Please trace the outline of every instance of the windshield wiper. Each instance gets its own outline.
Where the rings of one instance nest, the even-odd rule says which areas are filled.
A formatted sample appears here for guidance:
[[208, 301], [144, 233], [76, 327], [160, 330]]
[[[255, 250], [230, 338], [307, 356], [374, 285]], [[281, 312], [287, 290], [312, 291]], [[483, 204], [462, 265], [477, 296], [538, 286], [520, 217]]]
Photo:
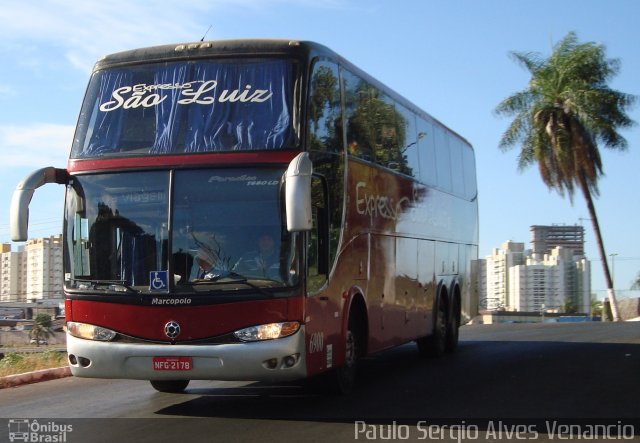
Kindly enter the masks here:
[[203, 277], [192, 282], [194, 284], [206, 284], [217, 283], [221, 284], [230, 283], [241, 283], [273, 299], [274, 294], [259, 286], [249, 282], [247, 277], [234, 271], [226, 271], [218, 274], [208, 274]]
[[90, 289], [95, 290], [102, 289], [98, 286], [108, 286], [104, 289], [111, 290], [116, 292], [137, 293], [141, 292], [135, 289], [128, 284], [125, 280], [103, 280], [81, 279], [73, 278], [72, 281], [76, 283], [82, 283], [88, 285], [85, 287], [79, 287], [76, 289]]

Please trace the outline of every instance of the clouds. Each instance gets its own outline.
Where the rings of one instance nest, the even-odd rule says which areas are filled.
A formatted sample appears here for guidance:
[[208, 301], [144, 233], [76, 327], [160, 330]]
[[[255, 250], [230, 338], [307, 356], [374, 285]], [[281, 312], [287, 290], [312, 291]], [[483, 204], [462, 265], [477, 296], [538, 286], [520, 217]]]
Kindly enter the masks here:
[[[273, 7], [302, 6], [320, 9], [336, 9], [345, 7], [343, 0], [216, 0], [192, 0], [180, 3], [172, 3], [161, 0], [111, 0], [107, 2], [100, 0], [85, 0], [81, 2], [65, 0], [40, 0], [36, 2], [27, 2], [23, 0], [4, 0], [0, 9], [0, 37], [4, 43], [0, 51], [13, 47], [20, 48], [34, 42], [42, 49], [62, 56], [68, 65], [88, 73], [96, 59], [105, 54], [139, 47], [183, 41], [195, 41], [201, 39], [210, 24], [214, 29], [206, 36], [213, 39], [220, 38], [216, 31], [231, 21], [226, 17], [243, 12], [253, 15], [268, 11]], [[42, 52], [25, 54], [36, 61]], [[236, 23], [235, 32], [242, 32], [241, 23]]]
[[36, 168], [46, 166], [53, 166], [62, 167], [66, 166], [70, 146], [74, 132], [74, 126], [45, 123], [28, 123], [17, 125], [0, 125], [0, 150], [2, 161], [1, 169], [6, 169], [14, 167], [27, 167]]
[[[193, 40], [198, 32], [193, 31], [201, 26], [194, 26], [205, 3], [191, 3], [189, 8], [182, 8], [176, 5], [157, 0], [146, 0], [134, 2], [124, 0], [71, 2], [58, 0], [45, 0], [37, 2], [26, 2], [18, 0], [5, 0], [0, 11], [0, 35], [4, 41], [25, 41], [38, 42], [46, 47], [55, 49], [71, 66], [88, 72], [97, 58], [106, 53], [127, 49], [134, 45], [156, 44], [165, 41], [167, 34]], [[158, 13], [167, 8], [171, 8], [171, 13]]]

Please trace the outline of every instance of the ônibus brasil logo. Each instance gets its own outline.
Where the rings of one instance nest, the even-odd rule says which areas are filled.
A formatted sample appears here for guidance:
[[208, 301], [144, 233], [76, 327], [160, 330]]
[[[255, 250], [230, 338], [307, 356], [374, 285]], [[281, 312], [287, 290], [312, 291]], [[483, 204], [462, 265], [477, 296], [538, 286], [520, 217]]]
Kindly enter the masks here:
[[11, 419], [8, 421], [9, 435], [10, 442], [39, 442], [62, 443], [67, 442], [67, 435], [73, 431], [72, 424], [61, 424], [53, 421], [41, 422], [35, 419]]

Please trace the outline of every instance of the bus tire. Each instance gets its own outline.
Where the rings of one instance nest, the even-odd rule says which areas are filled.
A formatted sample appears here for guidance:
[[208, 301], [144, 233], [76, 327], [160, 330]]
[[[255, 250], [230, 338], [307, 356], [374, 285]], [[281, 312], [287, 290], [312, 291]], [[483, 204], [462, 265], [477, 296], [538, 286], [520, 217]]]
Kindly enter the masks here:
[[451, 313], [447, 322], [446, 334], [445, 347], [446, 352], [454, 352], [457, 347], [459, 339], [460, 315], [460, 305], [458, 299], [458, 297], [454, 296], [452, 302], [452, 306]]
[[151, 380], [150, 383], [154, 389], [160, 392], [169, 393], [180, 393], [184, 391], [188, 385], [190, 381], [188, 380]]
[[431, 335], [421, 338], [416, 341], [420, 354], [425, 357], [436, 358], [442, 356], [445, 352], [446, 348], [447, 330], [447, 309], [442, 297], [437, 298], [434, 319], [434, 327]]
[[349, 394], [352, 391], [356, 381], [357, 362], [358, 352], [358, 346], [357, 331], [354, 331], [350, 321], [350, 324], [345, 337], [345, 359], [344, 364], [335, 370], [335, 393], [343, 395]]

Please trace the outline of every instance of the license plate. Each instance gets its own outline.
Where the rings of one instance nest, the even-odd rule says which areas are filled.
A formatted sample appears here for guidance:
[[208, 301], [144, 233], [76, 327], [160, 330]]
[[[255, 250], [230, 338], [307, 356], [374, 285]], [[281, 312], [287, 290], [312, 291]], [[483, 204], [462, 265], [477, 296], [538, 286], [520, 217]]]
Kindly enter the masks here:
[[193, 362], [191, 357], [153, 357], [153, 369], [156, 371], [188, 371], [192, 370], [193, 366]]

